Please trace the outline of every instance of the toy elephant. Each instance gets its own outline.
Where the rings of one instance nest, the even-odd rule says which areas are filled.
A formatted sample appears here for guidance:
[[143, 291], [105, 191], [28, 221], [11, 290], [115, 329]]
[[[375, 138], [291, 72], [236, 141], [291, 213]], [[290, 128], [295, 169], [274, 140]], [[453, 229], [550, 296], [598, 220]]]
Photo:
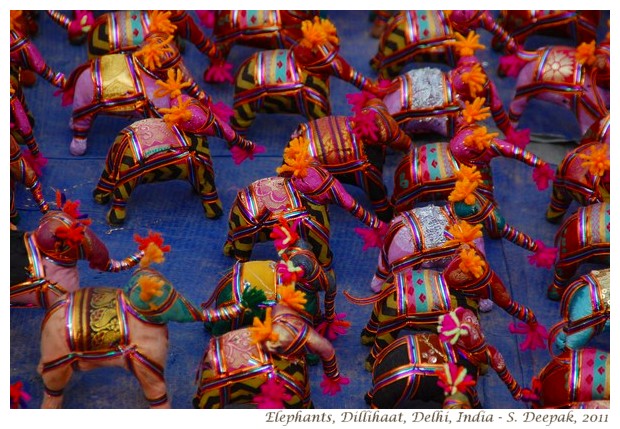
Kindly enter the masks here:
[[11, 223], [16, 224], [19, 219], [19, 215], [15, 206], [15, 187], [18, 182], [23, 184], [31, 193], [34, 201], [37, 205], [41, 213], [45, 213], [49, 210], [49, 206], [43, 195], [42, 189], [38, 174], [26, 157], [23, 155], [19, 145], [12, 135], [10, 137], [10, 211]]
[[432, 330], [440, 317], [459, 307], [469, 308], [477, 312], [480, 299], [490, 299], [509, 314], [523, 321], [535, 337], [531, 337], [526, 341], [539, 341], [534, 345], [544, 347], [539, 335], [545, 333], [544, 328], [538, 323], [533, 311], [529, 308], [515, 301], [497, 274], [490, 267], [483, 254], [472, 245], [462, 245], [445, 268], [441, 271], [426, 269], [406, 269], [393, 272], [379, 294], [368, 298], [354, 298], [345, 292], [346, 297], [352, 302], [358, 304], [374, 304], [373, 311], [369, 320], [361, 334], [362, 344], [373, 346], [366, 360], [366, 369], [370, 370], [381, 350], [394, 341], [402, 329]]
[[514, 93], [509, 109], [509, 117], [513, 127], [517, 129], [518, 123], [530, 99], [535, 99], [551, 103], [564, 109], [569, 109], [574, 114], [582, 136], [593, 123], [607, 115], [610, 107], [609, 77], [610, 69], [610, 54], [608, 42], [602, 42], [598, 45], [581, 45], [577, 48], [564, 46], [550, 46], [541, 48], [535, 51], [518, 51], [516, 55], [517, 63], [511, 72], [504, 71], [511, 66], [512, 60], [500, 61], [500, 72], [517, 77]]
[[306, 356], [306, 350], [320, 357], [324, 374], [321, 385], [324, 393], [332, 395], [341, 390], [340, 384], [347, 384], [349, 380], [341, 375], [338, 369], [335, 350], [332, 344], [315, 330], [293, 309], [285, 304], [277, 304], [272, 308], [268, 307], [264, 326], [256, 317], [255, 326], [234, 330], [217, 337], [212, 337], [200, 365], [198, 387], [193, 402], [194, 408], [224, 408], [230, 405], [251, 404], [259, 408], [313, 408]]
[[[391, 272], [406, 268], [431, 268], [442, 267], [449, 261], [459, 244], [452, 241], [450, 245], [446, 245], [447, 238], [444, 234], [445, 228], [460, 221], [459, 229], [463, 231], [463, 225], [468, 224], [467, 234], [481, 230], [471, 230], [472, 226], [480, 224], [489, 238], [496, 239], [503, 238], [533, 253], [528, 260], [533, 265], [551, 268], [557, 249], [546, 247], [542, 241], [534, 239], [525, 233], [508, 224], [494, 201], [485, 197], [476, 189], [481, 180], [475, 167], [461, 166], [455, 188], [448, 197], [449, 203], [442, 206], [430, 205], [416, 208], [403, 212], [392, 220], [381, 246], [377, 269], [371, 283], [371, 289], [378, 292]], [[483, 251], [483, 247], [476, 243], [477, 247]]]
[[91, 370], [103, 367], [121, 367], [129, 370], [137, 377], [150, 408], [170, 408], [164, 372], [168, 349], [168, 321], [184, 323], [225, 318], [244, 308], [224, 308], [217, 312], [203, 312], [195, 306], [161, 273], [150, 266], [152, 262], [160, 263], [164, 261], [164, 253], [170, 251], [170, 246], [164, 246], [160, 235], [150, 233], [147, 238], [135, 237], [144, 253], [139, 267], [123, 288], [103, 287], [87, 287], [68, 294], [47, 310], [41, 329], [41, 358], [37, 369], [42, 378], [45, 389], [42, 408], [61, 408], [63, 399], [63, 390], [75, 370]]
[[554, 355], [560, 353], [566, 348], [575, 350], [585, 347], [592, 338], [600, 334], [609, 333], [610, 327], [610, 268], [599, 270], [593, 270], [581, 276], [567, 287], [562, 297], [560, 312], [562, 320], [552, 327], [550, 331], [550, 347]]
[[329, 227], [328, 204], [336, 204], [378, 233], [385, 224], [358, 203], [346, 190], [343, 185], [326, 170], [312, 161], [307, 140], [296, 138], [285, 151], [284, 157], [285, 163], [276, 170], [281, 176], [259, 179], [238, 192], [230, 210], [228, 232], [224, 248], [224, 254], [242, 261], [249, 261], [254, 243], [267, 241], [271, 230], [281, 216], [290, 222], [298, 222], [298, 232], [301, 238], [310, 244], [319, 262], [328, 276], [334, 276], [332, 264], [333, 255], [329, 245]]
[[[112, 54], [90, 60], [75, 69], [69, 77], [63, 95], [63, 105], [72, 104], [72, 115], [70, 126], [73, 132], [73, 138], [70, 145], [70, 151], [74, 156], [83, 155], [87, 148], [87, 138], [94, 120], [99, 114], [103, 114], [136, 118], [161, 117], [158, 109], [171, 107], [171, 101], [181, 92], [205, 101], [208, 97], [198, 86], [183, 62], [177, 47], [172, 41], [172, 37], [159, 33], [154, 33], [146, 39], [141, 48], [133, 53]], [[169, 87], [160, 87], [165, 80]]]
[[499, 38], [502, 42], [506, 43], [506, 51], [511, 52], [517, 48], [515, 43], [503, 29], [497, 24], [489, 11], [455, 10], [450, 12], [439, 10], [402, 10], [393, 15], [387, 22], [384, 30], [379, 40], [378, 52], [370, 61], [371, 67], [378, 72], [379, 76], [386, 79], [391, 79], [400, 74], [405, 66], [416, 61], [445, 63], [452, 67], [456, 65], [459, 55], [452, 45], [458, 34], [464, 34], [482, 27]]
[[56, 200], [60, 210], [51, 210], [42, 217], [37, 228], [33, 231], [11, 231], [10, 247], [11, 251], [11, 281], [10, 298], [12, 307], [27, 307], [48, 308], [66, 293], [76, 291], [80, 287], [79, 279], [78, 260], [85, 260], [89, 262], [89, 267], [100, 271], [115, 272], [126, 270], [136, 265], [143, 255], [140, 251], [133, 254], [121, 261], [111, 259], [107, 247], [89, 226], [90, 221], [78, 212], [78, 204], [58, 195]]
[[473, 118], [485, 119], [490, 116], [509, 141], [522, 148], [529, 142], [529, 130], [525, 129], [517, 131], [510, 122], [497, 88], [480, 61], [475, 55], [475, 50], [485, 47], [478, 42], [479, 36], [471, 32], [467, 37], [461, 37], [451, 45], [460, 53], [460, 57], [454, 68], [444, 71], [438, 68], [423, 67], [410, 70], [394, 78], [388, 86], [384, 85], [387, 92], [383, 99], [390, 113], [399, 124], [401, 128], [409, 134], [437, 134], [451, 138], [463, 123], [472, 123]]
[[366, 401], [372, 409], [413, 408], [481, 408], [475, 385], [482, 366], [490, 366], [496, 372], [515, 400], [530, 401], [534, 399], [530, 389], [521, 387], [507, 368], [503, 356], [495, 347], [487, 342], [476, 315], [470, 310], [459, 307], [441, 318], [438, 329], [439, 334], [426, 332], [403, 336], [399, 338], [382, 350], [372, 368], [372, 387], [366, 395]]
[[378, 85], [355, 70], [339, 53], [339, 40], [332, 22], [315, 17], [314, 21], [303, 21], [309, 25], [302, 25], [304, 37], [290, 49], [282, 49], [263, 51], [254, 54], [241, 64], [236, 71], [233, 107], [234, 115], [230, 124], [239, 132], [245, 133], [250, 128], [258, 113], [284, 113], [299, 114], [310, 120], [331, 115], [330, 86], [330, 77], [335, 77], [351, 84], [361, 90], [367, 91], [379, 96], [384, 94]]
[[581, 145], [569, 151], [558, 166], [555, 176], [551, 198], [546, 214], [546, 219], [550, 222], [555, 223], [560, 222], [574, 200], [582, 206], [598, 202], [610, 202], [610, 161], [609, 144], [593, 141]]
[[158, 11], [154, 10], [122, 10], [103, 13], [94, 18], [91, 11], [74, 11], [76, 16], [72, 19], [58, 10], [47, 11], [51, 19], [68, 31], [69, 40], [75, 44], [82, 43], [86, 38], [89, 58], [93, 58], [116, 53], [126, 53], [136, 51], [149, 35], [157, 32], [164, 31], [190, 42], [211, 61], [219, 60], [220, 56], [216, 47], [210, 37], [206, 36], [189, 12], [185, 10]]
[[[287, 49], [291, 47], [302, 38], [302, 22], [319, 15], [319, 11], [305, 10], [208, 10], [210, 11], [195, 11], [204, 26], [212, 27], [211, 37], [221, 57], [220, 61], [226, 61], [234, 45], [238, 45], [264, 49]], [[217, 82], [213, 72], [209, 66], [203, 75], [206, 82]]]
[[548, 187], [547, 178], [553, 175], [553, 171], [545, 161], [531, 152], [498, 138], [496, 133], [488, 133], [485, 127], [476, 124], [461, 126], [448, 143], [443, 142], [415, 145], [407, 155], [401, 159], [395, 170], [392, 203], [397, 213], [411, 209], [421, 202], [432, 200], [445, 200], [452, 191], [457, 180], [456, 173], [460, 165], [476, 166], [482, 177], [482, 182], [477, 188], [479, 192], [489, 199], [494, 199], [491, 166], [492, 159], [499, 156], [518, 160], [534, 168], [533, 176], [537, 181], [538, 188], [542, 190]]
[[611, 381], [610, 367], [611, 365], [609, 352], [592, 348], [584, 348], [577, 350], [565, 350], [561, 355], [553, 357], [550, 362], [532, 379], [532, 389], [539, 399], [531, 404], [535, 408], [555, 409], [576, 408], [589, 408], [588, 403], [595, 402], [599, 405], [594, 407], [609, 408]]
[[555, 244], [559, 250], [555, 263], [553, 283], [548, 287], [547, 296], [553, 300], [560, 300], [572, 278], [583, 263], [601, 264], [608, 267], [610, 263], [610, 202], [601, 202], [578, 208], [576, 212], [567, 217], [560, 226], [555, 237]]
[[365, 96], [358, 106], [354, 116], [326, 116], [300, 125], [290, 138], [294, 139], [301, 137], [309, 142], [308, 150], [314, 159], [342, 183], [355, 185], [364, 190], [368, 196], [375, 214], [383, 221], [387, 222], [393, 217], [393, 210], [388, 198], [388, 192], [383, 180], [383, 168], [385, 161], [387, 148], [407, 153], [412, 145], [410, 137], [402, 131], [381, 100], [371, 96]]
[[210, 108], [198, 100], [185, 95], [181, 95], [171, 102], [172, 108], [160, 110], [165, 113], [164, 118], [148, 118], [135, 122], [121, 131], [108, 151], [105, 167], [93, 195], [96, 203], [105, 204], [112, 198], [112, 206], [107, 215], [107, 221], [111, 224], [122, 224], [126, 217], [126, 206], [132, 192], [138, 184], [179, 179], [188, 180], [200, 196], [206, 217], [216, 218], [222, 215], [222, 204], [216, 191], [213, 166], [206, 136], [213, 136], [225, 139], [233, 150], [233, 157], [240, 162], [239, 153], [251, 154], [256, 147], [253, 143], [241, 137], [219, 119]]
[[[309, 326], [316, 327], [324, 320], [336, 320], [335, 303], [337, 291], [335, 281], [326, 274], [318, 262], [309, 245], [301, 237], [280, 250], [280, 255], [283, 259], [278, 262], [270, 260], [256, 260], [243, 262], [237, 261], [230, 270], [225, 273], [216, 286], [210, 298], [200, 306], [207, 309], [214, 305], [218, 308], [240, 302], [244, 288], [249, 284], [265, 292], [267, 302], [277, 302], [278, 290], [281, 286], [286, 286], [290, 280], [287, 274], [291, 271], [295, 273], [294, 287], [305, 294], [305, 303], [298, 310], [299, 316], [303, 318]], [[246, 312], [235, 319], [210, 324], [207, 328], [212, 334], [218, 336], [235, 329], [251, 325], [254, 313]], [[321, 293], [324, 293], [324, 313], [321, 309]], [[297, 234], [292, 230], [291, 237]]]
[[36, 46], [29, 37], [15, 28], [10, 28], [10, 64], [18, 74], [20, 84], [34, 84], [33, 75], [25, 81], [25, 73], [33, 72], [55, 86], [62, 89], [66, 83], [65, 76], [62, 72], [55, 72], [45, 60], [43, 56]]
[[[497, 23], [504, 29], [517, 44], [524, 45], [528, 37], [535, 35], [546, 35], [555, 37], [572, 38], [577, 45], [583, 42], [589, 42], [596, 39], [597, 31], [601, 17], [601, 11], [593, 10], [501, 10], [496, 19]], [[491, 46], [498, 51], [504, 47], [497, 37], [493, 37]]]

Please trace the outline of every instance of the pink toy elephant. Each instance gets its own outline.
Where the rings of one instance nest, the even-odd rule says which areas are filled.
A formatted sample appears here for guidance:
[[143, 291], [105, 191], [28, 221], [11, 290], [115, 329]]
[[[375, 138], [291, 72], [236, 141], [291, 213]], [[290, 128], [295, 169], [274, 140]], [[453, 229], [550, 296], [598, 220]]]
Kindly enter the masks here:
[[559, 223], [573, 201], [583, 206], [599, 202], [609, 202], [611, 182], [610, 177], [610, 161], [609, 144], [593, 141], [581, 145], [569, 151], [558, 166], [553, 185], [553, 191], [546, 215], [548, 222]]
[[577, 48], [565, 46], [556, 46], [544, 47], [532, 52], [520, 50], [512, 57], [506, 57], [500, 63], [500, 71], [508, 75], [517, 77], [513, 99], [509, 108], [509, 116], [512, 126], [516, 128], [529, 100], [534, 99], [545, 101], [570, 110], [574, 113], [582, 135], [584, 135], [592, 124], [609, 114], [610, 102], [609, 84], [610, 62], [609, 41], [605, 41], [595, 47], [594, 42], [589, 45], [581, 45]]
[[24, 71], [34, 72], [53, 85], [62, 89], [65, 84], [65, 75], [61, 72], [56, 72], [46, 62], [43, 56], [29, 37], [25, 35], [16, 29], [10, 29], [10, 63], [20, 74]]
[[210, 100], [194, 80], [182, 60], [180, 52], [172, 41], [172, 36], [156, 33], [147, 38], [140, 49], [133, 53], [112, 54], [90, 60], [75, 69], [69, 77], [63, 96], [63, 105], [72, 104], [72, 115], [70, 126], [73, 132], [73, 138], [70, 145], [71, 154], [78, 156], [86, 152], [88, 134], [97, 115], [104, 114], [133, 118], [162, 117], [158, 109], [171, 107], [171, 100], [183, 92], [210, 104]]
[[43, 195], [39, 177], [35, 169], [27, 158], [23, 156], [19, 145], [12, 135], [10, 138], [10, 211], [11, 223], [17, 224], [19, 216], [15, 207], [14, 195], [15, 191], [15, 187], [18, 182], [23, 184], [31, 193], [34, 200], [41, 212], [45, 213], [49, 210], [49, 206]]
[[58, 194], [57, 201], [60, 210], [52, 210], [42, 217], [37, 228], [33, 231], [27, 232], [15, 230], [11, 232], [11, 306], [22, 307], [37, 307], [48, 308], [66, 293], [78, 290], [80, 284], [79, 279], [78, 260], [88, 260], [90, 268], [102, 271], [115, 272], [126, 270], [136, 265], [144, 254], [140, 250], [121, 261], [110, 259], [107, 247], [89, 226], [90, 220], [79, 214], [77, 202], [65, 201]]
[[546, 162], [531, 152], [521, 148], [497, 137], [497, 133], [487, 133], [486, 128], [475, 124], [461, 127], [448, 143], [430, 143], [416, 146], [400, 161], [395, 170], [392, 202], [396, 211], [401, 212], [411, 209], [419, 202], [434, 200], [445, 200], [453, 189], [457, 179], [456, 175], [461, 165], [476, 166], [482, 177], [482, 182], [478, 187], [478, 191], [490, 199], [494, 199], [492, 174], [490, 165], [493, 158], [500, 157], [512, 158], [534, 167], [533, 176], [540, 191], [548, 188], [548, 180], [553, 178], [553, 170]]
[[361, 101], [354, 109], [354, 116], [326, 116], [300, 125], [292, 135], [292, 141], [300, 136], [309, 142], [308, 150], [315, 160], [342, 183], [355, 185], [363, 189], [369, 198], [375, 213], [383, 221], [389, 222], [393, 215], [393, 210], [388, 198], [388, 192], [383, 180], [383, 168], [388, 148], [406, 153], [412, 145], [410, 137], [400, 129], [393, 117], [389, 114], [384, 103], [373, 96], [362, 92]]

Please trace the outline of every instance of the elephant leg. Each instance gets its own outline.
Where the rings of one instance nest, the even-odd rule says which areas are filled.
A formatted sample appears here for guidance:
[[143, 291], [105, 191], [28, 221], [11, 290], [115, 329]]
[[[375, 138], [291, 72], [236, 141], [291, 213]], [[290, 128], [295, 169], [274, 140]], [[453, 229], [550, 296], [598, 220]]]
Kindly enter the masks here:
[[302, 238], [311, 245], [312, 249], [323, 269], [327, 271], [332, 269], [333, 259], [333, 253], [329, 245], [330, 230], [329, 217], [325, 206], [308, 203], [306, 205], [310, 215], [301, 221], [303, 226], [301, 233]]
[[331, 115], [330, 92], [328, 84], [325, 80], [317, 76], [309, 76], [306, 80], [306, 86], [313, 91], [302, 91], [298, 96], [302, 98], [298, 102], [304, 105], [305, 116], [310, 120], [318, 119], [327, 116]]
[[46, 409], [60, 409], [62, 406], [64, 395], [64, 388], [69, 381], [73, 373], [73, 370], [70, 365], [66, 365], [53, 370], [47, 371], [41, 374], [45, 390], [43, 396], [41, 408]]
[[374, 363], [377, 357], [383, 349], [396, 340], [401, 329], [392, 329], [394, 328], [387, 329], [380, 327], [375, 338], [372, 349], [366, 359], [365, 364], [365, 370], [371, 371]]
[[78, 117], [74, 112], [74, 114], [70, 121], [70, 127], [73, 133], [73, 137], [69, 148], [71, 155], [78, 156], [84, 155], [87, 149], [88, 142], [87, 139], [89, 133], [94, 119], [95, 114], [81, 115]]
[[132, 371], [141, 385], [145, 397], [149, 403], [149, 408], [167, 409], [171, 408], [171, 405], [167, 395], [167, 389], [165, 380], [160, 372], [154, 372], [153, 367], [143, 365], [140, 360], [134, 358], [132, 361]]
[[564, 187], [554, 183], [552, 189], [552, 194], [551, 198], [546, 214], [546, 218], [548, 222], [556, 224], [559, 223], [569, 208], [572, 202], [572, 200], [566, 191]]
[[93, 192], [93, 198], [95, 203], [103, 205], [107, 204], [110, 200], [113, 191], [115, 186], [115, 182], [112, 177], [112, 173], [108, 162], [106, 162], [104, 169], [101, 174], [100, 178]]
[[375, 341], [378, 329], [379, 329], [378, 311], [381, 310], [375, 305], [372, 313], [369, 320], [360, 335], [362, 344], [368, 346], [372, 345]]
[[106, 217], [107, 221], [110, 225], [121, 225], [124, 223], [126, 216], [126, 205], [132, 193], [139, 181], [138, 178], [126, 181], [120, 184], [117, 184], [113, 191], [112, 205]]
[[519, 121], [526, 107], [530, 97], [525, 96], [521, 96], [517, 95], [510, 104], [509, 109], [509, 119], [513, 128], [516, 129], [518, 126]]
[[204, 211], [207, 218], [214, 219], [221, 217], [223, 213], [223, 207], [215, 186], [215, 177], [213, 169], [209, 162], [201, 162], [199, 166], [197, 167], [195, 176], [197, 182], [192, 184], [195, 190], [200, 194]]
[[233, 109], [234, 113], [231, 119], [231, 126], [238, 134], [243, 135], [246, 133], [253, 123], [256, 118], [257, 114], [257, 107], [256, 103], [235, 103]]
[[563, 294], [571, 279], [575, 274], [578, 268], [580, 260], [569, 262], [562, 260], [561, 254], [555, 266], [554, 278], [553, 283], [548, 287], [547, 294], [548, 298], [552, 300], [559, 301]]
[[249, 260], [257, 237], [258, 232], [248, 221], [238, 203], [234, 203], [231, 209], [229, 217], [229, 227], [226, 240], [223, 249], [224, 255], [234, 257], [238, 260], [245, 261]]
[[394, 209], [388, 197], [388, 190], [384, 183], [381, 171], [371, 165], [363, 174], [362, 178], [363, 182], [362, 187], [365, 191], [370, 199], [373, 210], [379, 219], [385, 222], [389, 222], [393, 217], [394, 213]]

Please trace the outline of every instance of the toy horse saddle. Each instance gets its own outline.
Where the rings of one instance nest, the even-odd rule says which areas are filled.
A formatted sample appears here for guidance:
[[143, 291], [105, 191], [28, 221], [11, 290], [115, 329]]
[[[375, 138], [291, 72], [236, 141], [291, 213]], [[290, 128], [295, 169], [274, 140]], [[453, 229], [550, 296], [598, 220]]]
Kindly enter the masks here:
[[251, 30], [276, 31], [279, 29], [279, 13], [275, 10], [232, 10], [231, 15], [232, 27]]
[[150, 22], [149, 15], [141, 11], [127, 10], [129, 11], [117, 11], [108, 15], [106, 31], [109, 36], [111, 52], [121, 52], [133, 50], [143, 42], [146, 35], [144, 30], [149, 28]]

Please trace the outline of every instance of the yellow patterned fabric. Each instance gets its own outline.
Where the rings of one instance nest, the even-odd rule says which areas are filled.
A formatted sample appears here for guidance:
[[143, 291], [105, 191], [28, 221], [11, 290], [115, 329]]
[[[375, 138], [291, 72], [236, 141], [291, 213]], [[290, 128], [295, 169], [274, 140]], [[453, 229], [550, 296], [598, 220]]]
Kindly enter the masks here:
[[[102, 98], [104, 100], [134, 96], [139, 92], [136, 87], [135, 79], [127, 62], [129, 57], [123, 54], [114, 54], [101, 57], [100, 71]], [[118, 106], [118, 109], [124, 111], [133, 111], [136, 107], [124, 105], [126, 106]]]
[[67, 315], [69, 324], [69, 337], [73, 345], [73, 351], [78, 352], [113, 349], [123, 344], [124, 333], [122, 327], [118, 306], [119, 302], [118, 295], [123, 292], [117, 289], [103, 288], [90, 288], [79, 290], [72, 295], [73, 299], [72, 311]]
[[249, 261], [241, 264], [241, 281], [242, 285], [247, 282], [253, 287], [258, 289], [264, 291], [267, 300], [276, 300], [276, 285], [277, 281], [276, 277], [275, 266], [276, 265], [274, 261]]

